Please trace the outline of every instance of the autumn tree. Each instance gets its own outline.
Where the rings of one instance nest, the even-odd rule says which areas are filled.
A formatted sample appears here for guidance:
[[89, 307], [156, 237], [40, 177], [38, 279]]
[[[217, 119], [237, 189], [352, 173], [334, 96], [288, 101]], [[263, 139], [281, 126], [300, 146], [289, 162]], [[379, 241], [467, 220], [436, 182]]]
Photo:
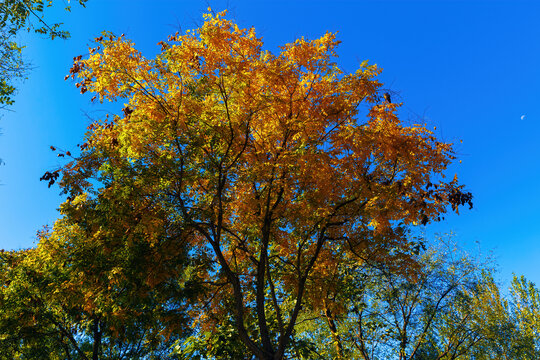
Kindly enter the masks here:
[[[200, 264], [195, 273], [205, 291], [188, 307], [195, 332], [210, 333], [225, 319], [230, 319], [235, 337], [258, 359], [283, 359], [294, 351], [291, 341], [298, 318], [307, 303], [312, 308], [325, 306], [318, 300], [321, 288], [332, 286], [332, 274], [340, 264], [363, 263], [365, 252], [382, 263], [399, 256], [401, 267], [414, 267], [403, 228], [437, 220], [450, 206], [456, 210], [472, 200], [455, 178], [447, 181], [444, 172], [454, 157], [451, 144], [440, 142], [423, 124], [405, 125], [398, 119], [399, 104], [381, 100], [377, 66], [363, 63], [357, 73], [345, 74], [335, 62], [338, 41], [331, 32], [315, 40], [300, 39], [282, 47], [278, 55], [262, 49], [262, 42], [253, 29], [242, 29], [221, 14], [205, 15], [204, 25], [183, 35], [176, 34], [161, 44], [161, 52], [153, 59], [146, 59], [125, 36], [101, 35], [87, 58], [77, 57], [70, 72], [81, 92], [93, 93], [98, 101], [125, 101], [122, 114], [91, 123], [80, 154], [60, 170], [46, 174], [45, 179], [53, 182], [61, 175], [60, 185], [70, 198], [64, 207], [86, 209], [136, 187], [138, 197], [121, 201], [160, 215], [135, 227], [151, 240], [165, 222], [178, 239], [176, 244]], [[110, 225], [119, 233], [130, 233], [134, 227], [119, 221], [92, 228], [86, 237], [100, 236]], [[159, 247], [161, 241], [149, 240]]]
[[[184, 303], [195, 290], [178, 275], [169, 281], [174, 274], [189, 272], [186, 256], [178, 252], [185, 250], [173, 239], [167, 238], [158, 230], [149, 238], [136, 225], [156, 216], [153, 212], [140, 213], [141, 208], [131, 209], [125, 203], [116, 207], [114, 215], [109, 214], [110, 204], [102, 200], [99, 207], [87, 205], [82, 218], [73, 212], [80, 210], [73, 202], [70, 209], [61, 212], [72, 212], [56, 222], [53, 229], [41, 231], [37, 248], [22, 251], [2, 252], [0, 258], [2, 272], [0, 292], [0, 359], [112, 359], [126, 358], [141, 359], [161, 359], [167, 357], [174, 342], [189, 333]], [[114, 232], [118, 228], [102, 226], [107, 221], [116, 222], [122, 216], [122, 233]], [[149, 239], [159, 239], [159, 248], [153, 244]], [[123, 232], [128, 227], [131, 231]]]
[[81, 197], [63, 205], [60, 209], [62, 216], [52, 227], [39, 232], [37, 247], [24, 251], [0, 252], [0, 359], [26, 358], [31, 359], [66, 359], [101, 360], [126, 358], [141, 359], [160, 359], [169, 358], [173, 344], [190, 333], [186, 312], [188, 300], [196, 295], [199, 287], [196, 274], [202, 260], [191, 264], [183, 239], [157, 209], [152, 209], [139, 196], [139, 189], [132, 182], [129, 188], [110, 189], [107, 195], [93, 201]]

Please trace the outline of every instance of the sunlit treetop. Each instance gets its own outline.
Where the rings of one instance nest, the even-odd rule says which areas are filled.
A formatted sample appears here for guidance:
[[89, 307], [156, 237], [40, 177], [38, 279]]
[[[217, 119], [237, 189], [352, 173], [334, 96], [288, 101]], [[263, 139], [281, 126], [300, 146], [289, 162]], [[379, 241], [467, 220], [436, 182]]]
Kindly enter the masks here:
[[[395, 250], [408, 253], [404, 227], [436, 221], [448, 210], [471, 202], [471, 195], [464, 192], [456, 177], [447, 181], [444, 172], [454, 157], [452, 144], [441, 142], [424, 125], [406, 125], [397, 117], [400, 105], [383, 99], [378, 67], [364, 62], [354, 74], [344, 73], [335, 62], [338, 39], [330, 32], [315, 40], [301, 39], [281, 47], [279, 55], [263, 50], [262, 39], [257, 37], [254, 29], [241, 29], [223, 13], [205, 15], [205, 22], [200, 28], [168, 37], [155, 59], [146, 59], [126, 37], [106, 34], [98, 38], [88, 57], [76, 57], [69, 76], [78, 78], [80, 93], [93, 92], [97, 101], [125, 101], [124, 113], [90, 124], [80, 155], [54, 174], [62, 173], [61, 187], [70, 197], [64, 208], [81, 207], [90, 199], [113, 199], [125, 189], [138, 189], [140, 198], [152, 212], [161, 212], [180, 229], [191, 250], [206, 254], [220, 271], [210, 271], [205, 275], [209, 281], [225, 280], [228, 285], [217, 290], [214, 306], [199, 310], [201, 327], [224, 310], [233, 313], [241, 341], [259, 358], [279, 358], [283, 356], [303, 300], [308, 302], [331, 268], [346, 260], [364, 261], [366, 257], [389, 263]], [[273, 337], [267, 325], [265, 303], [279, 310], [279, 336]], [[260, 333], [258, 340], [242, 325], [246, 316], [256, 317]], [[228, 309], [227, 298], [235, 299]]]

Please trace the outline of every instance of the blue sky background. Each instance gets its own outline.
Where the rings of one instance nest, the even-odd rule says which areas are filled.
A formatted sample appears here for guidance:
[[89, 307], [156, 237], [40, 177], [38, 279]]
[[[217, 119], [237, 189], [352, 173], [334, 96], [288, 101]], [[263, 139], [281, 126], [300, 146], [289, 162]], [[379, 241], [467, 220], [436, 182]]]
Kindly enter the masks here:
[[72, 39], [50, 41], [31, 34], [23, 34], [19, 40], [26, 45], [25, 57], [34, 67], [26, 81], [20, 85], [15, 105], [0, 118], [0, 157], [5, 163], [0, 169], [0, 248], [15, 249], [33, 246], [36, 231], [46, 224], [52, 224], [58, 216], [56, 209], [62, 201], [57, 187], [50, 188], [38, 179], [46, 171], [55, 169], [63, 163], [48, 147], [52, 145], [73, 152], [83, 136], [90, 117], [98, 118], [108, 111], [120, 111], [124, 104], [90, 104], [88, 93], [82, 96], [71, 81], [64, 81], [74, 56], [87, 53], [87, 44], [103, 30], [126, 34], [150, 58], [160, 50], [157, 43], [178, 30], [182, 32], [200, 25], [208, 4], [217, 11], [229, 8], [229, 15], [243, 27], [254, 26], [259, 36], [263, 37], [266, 49], [276, 52], [279, 46], [302, 36], [313, 39], [328, 31], [337, 32], [342, 43], [338, 50], [338, 65], [352, 73], [364, 59], [383, 67], [381, 79], [394, 94], [394, 102], [404, 101], [403, 120], [427, 123], [443, 141], [455, 142], [459, 161], [448, 170], [451, 177], [455, 173], [474, 195], [474, 210], [462, 210], [460, 216], [447, 216], [446, 221], [425, 228], [427, 234], [454, 232], [458, 243], [472, 251], [479, 247], [484, 254], [493, 251], [499, 265], [501, 279], [507, 281], [513, 272], [522, 274], [540, 285], [540, 222], [538, 218], [540, 199], [540, 107], [540, 2], [508, 1], [241, 1], [201, 1], [89, 0], [85, 9], [73, 4], [71, 15], [64, 12], [62, 2], [46, 14], [50, 22], [63, 21], [72, 34]]

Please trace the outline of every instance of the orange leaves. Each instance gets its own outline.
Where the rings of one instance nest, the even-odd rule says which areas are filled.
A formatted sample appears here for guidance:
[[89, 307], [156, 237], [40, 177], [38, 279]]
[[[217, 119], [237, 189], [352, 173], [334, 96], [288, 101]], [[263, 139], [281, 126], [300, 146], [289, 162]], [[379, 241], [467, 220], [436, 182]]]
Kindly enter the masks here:
[[[318, 190], [311, 201], [331, 203], [341, 196], [340, 191], [361, 191], [364, 197], [366, 185], [359, 173], [365, 172], [368, 159], [378, 165], [400, 159], [403, 163], [399, 170], [404, 172], [407, 163], [430, 151], [421, 129], [403, 127], [395, 115], [397, 104], [377, 105], [371, 108], [370, 119], [363, 127], [355, 117], [359, 103], [373, 97], [380, 84], [372, 78], [379, 72], [374, 66], [366, 66], [354, 74], [342, 76], [341, 70], [330, 61], [339, 42], [329, 33], [314, 41], [299, 40], [284, 47], [279, 57], [263, 51], [253, 29], [246, 30], [223, 18], [222, 13], [215, 16], [207, 15], [207, 20], [200, 29], [171, 37], [172, 44], [162, 47], [162, 53], [155, 62], [145, 60], [133, 49], [132, 44], [120, 38], [106, 43], [102, 53], [93, 55], [84, 63], [95, 84], [93, 90], [101, 93], [104, 88], [114, 100], [124, 86], [112, 77], [119, 76], [132, 83], [130, 103], [134, 113], [117, 124], [123, 155], [132, 158], [144, 157], [151, 151], [171, 157], [182, 155], [170, 150], [175, 138], [181, 139], [183, 146], [193, 147], [194, 161], [204, 162], [203, 158], [215, 162], [237, 166], [239, 179], [258, 178], [268, 180], [276, 173], [283, 173], [279, 183], [285, 189], [286, 203], [299, 196], [296, 191], [309, 192], [308, 187]], [[418, 169], [420, 174], [444, 168], [445, 149], [439, 146], [439, 158], [424, 158], [435, 166]], [[209, 179], [198, 182], [203, 191], [208, 191]], [[391, 174], [381, 168], [376, 177], [386, 176], [391, 179]], [[251, 185], [235, 188], [249, 193]], [[240, 201], [234, 206], [243, 207], [247, 204]], [[304, 204], [300, 210], [313, 211]], [[96, 141], [107, 142], [106, 135]], [[138, 78], [149, 80], [134, 82]]]
[[[289, 66], [293, 69], [299, 69], [304, 68], [309, 72], [320, 72], [321, 75], [327, 75], [334, 64], [329, 62], [330, 59], [337, 56], [334, 50], [340, 42], [336, 40], [335, 34], [327, 32], [323, 37], [312, 41], [306, 41], [303, 37], [290, 44], [281, 47], [282, 51], [280, 58]], [[338, 69], [338, 74], [341, 73]]]
[[[64, 214], [86, 223], [87, 238], [100, 245], [104, 254], [124, 259], [120, 247], [132, 252], [142, 247], [151, 251], [141, 263], [156, 266], [139, 276], [141, 297], [178, 276], [176, 267], [169, 265], [176, 256], [193, 256], [196, 270], [189, 274], [200, 282], [204, 296], [212, 295], [205, 306], [194, 302], [191, 311], [197, 314], [200, 328], [207, 328], [231, 312], [240, 328], [248, 317], [264, 316], [260, 311], [271, 306], [294, 323], [300, 307], [290, 307], [298, 301], [317, 301], [317, 292], [338, 292], [335, 277], [341, 265], [370, 257], [382, 262], [393, 262], [394, 254], [408, 247], [401, 227], [436, 220], [450, 205], [460, 206], [470, 201], [458, 183], [439, 180], [453, 157], [451, 144], [441, 143], [422, 125], [409, 126], [399, 121], [399, 103], [381, 102], [380, 83], [375, 79], [381, 70], [365, 61], [355, 73], [345, 75], [335, 62], [338, 41], [332, 32], [310, 41], [303, 38], [282, 47], [278, 55], [264, 50], [253, 29], [242, 29], [221, 14], [207, 15], [201, 28], [172, 36], [161, 44], [161, 53], [154, 59], [146, 59], [125, 37], [100, 39], [100, 46], [86, 59], [77, 59], [74, 72], [88, 89], [104, 99], [125, 101], [123, 115], [96, 124], [89, 132], [82, 156], [64, 168], [62, 184], [72, 196], [88, 190], [88, 198], [77, 198], [63, 208]], [[175, 245], [163, 250], [168, 241]]]

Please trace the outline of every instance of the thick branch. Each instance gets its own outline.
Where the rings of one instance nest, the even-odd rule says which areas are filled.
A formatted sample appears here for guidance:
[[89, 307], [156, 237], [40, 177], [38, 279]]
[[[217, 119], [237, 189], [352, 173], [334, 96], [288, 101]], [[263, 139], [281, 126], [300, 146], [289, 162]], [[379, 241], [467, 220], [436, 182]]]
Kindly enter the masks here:
[[99, 354], [101, 345], [101, 341], [102, 333], [100, 328], [100, 324], [99, 319], [94, 319], [93, 326], [93, 353], [92, 360], [99, 360]]
[[337, 359], [341, 360], [345, 359], [343, 349], [343, 347], [332, 312], [327, 303], [326, 298], [323, 302], [324, 306], [324, 315], [327, 321], [337, 353], [338, 356]]

